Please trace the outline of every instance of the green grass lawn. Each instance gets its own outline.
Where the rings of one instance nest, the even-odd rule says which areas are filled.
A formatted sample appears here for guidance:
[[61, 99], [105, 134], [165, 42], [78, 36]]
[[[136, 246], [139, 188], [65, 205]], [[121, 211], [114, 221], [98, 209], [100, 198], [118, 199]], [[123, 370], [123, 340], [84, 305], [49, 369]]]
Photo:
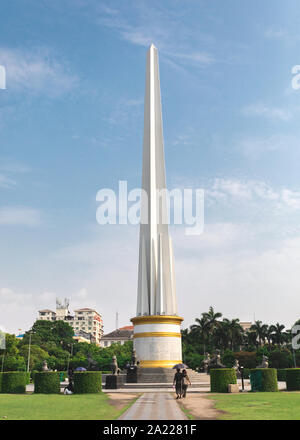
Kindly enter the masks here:
[[219, 418], [223, 420], [300, 420], [300, 392], [262, 392], [260, 393], [250, 393], [215, 395], [208, 397], [216, 401], [215, 408], [226, 412]]
[[98, 394], [72, 395], [50, 395], [26, 394], [22, 395], [4, 394], [0, 394], [0, 420], [92, 420], [112, 420], [117, 418], [131, 405], [128, 405], [121, 410], [118, 410], [109, 403], [109, 398], [103, 393]]

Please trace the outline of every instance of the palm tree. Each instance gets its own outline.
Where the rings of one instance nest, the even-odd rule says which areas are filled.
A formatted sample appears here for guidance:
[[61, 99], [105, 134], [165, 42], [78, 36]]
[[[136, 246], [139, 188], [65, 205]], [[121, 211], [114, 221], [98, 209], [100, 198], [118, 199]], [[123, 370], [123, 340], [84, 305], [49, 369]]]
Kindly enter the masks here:
[[243, 329], [239, 323], [239, 319], [235, 319], [229, 320], [225, 318], [223, 321], [226, 325], [231, 348], [232, 351], [234, 346], [235, 345], [239, 345], [242, 343], [243, 339], [243, 333], [244, 333]]
[[287, 340], [285, 331], [284, 333], [283, 331], [285, 327], [285, 326], [278, 323], [276, 323], [274, 327], [273, 325], [274, 331], [274, 342], [278, 344], [279, 346], [284, 342]]
[[257, 333], [254, 331], [249, 329], [249, 330], [246, 331], [245, 336], [245, 345], [248, 346], [253, 346], [251, 345], [257, 346], [258, 344], [257, 337]]
[[265, 336], [268, 342], [269, 347], [271, 344], [272, 341], [273, 343], [274, 335], [275, 327], [272, 325], [269, 326], [268, 325], [266, 331]]
[[250, 330], [256, 333], [256, 336], [260, 345], [262, 345], [262, 344], [265, 340], [268, 326], [266, 324], [262, 324], [262, 321], [255, 321], [255, 322], [250, 328]]
[[219, 323], [217, 327], [214, 329], [212, 338], [213, 338], [214, 345], [219, 348], [226, 349], [229, 347], [230, 341], [230, 334], [229, 321], [225, 319], [223, 321]]
[[202, 318], [207, 322], [208, 330], [208, 343], [209, 343], [213, 335], [215, 330], [220, 326], [220, 322], [218, 319], [222, 317], [222, 313], [216, 312], [216, 314], [212, 306], [210, 306], [208, 312], [202, 313]]
[[205, 318], [209, 323], [211, 331], [212, 331], [219, 325], [220, 321], [217, 320], [222, 317], [222, 313], [218, 312], [215, 313], [213, 308], [214, 307], [210, 306], [209, 311], [204, 313], [202, 313], [203, 318]]
[[195, 319], [196, 323], [190, 327], [190, 330], [196, 334], [203, 342], [204, 348], [204, 355], [205, 353], [205, 346], [207, 339], [208, 341], [210, 330], [210, 326], [208, 320], [203, 317], [201, 319], [197, 318]]

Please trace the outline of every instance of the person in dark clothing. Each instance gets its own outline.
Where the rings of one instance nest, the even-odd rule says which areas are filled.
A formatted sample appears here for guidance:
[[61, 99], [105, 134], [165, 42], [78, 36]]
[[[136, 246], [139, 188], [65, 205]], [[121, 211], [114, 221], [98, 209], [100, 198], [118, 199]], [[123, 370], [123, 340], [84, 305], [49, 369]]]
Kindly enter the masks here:
[[187, 391], [188, 385], [192, 385], [191, 384], [190, 380], [185, 369], [182, 372], [182, 397], [184, 398], [186, 397], [186, 393]]
[[174, 376], [173, 385], [174, 386], [175, 384], [175, 391], [177, 395], [176, 399], [177, 399], [181, 398], [182, 394], [182, 373], [181, 373], [179, 368], [177, 368], [177, 370]]
[[68, 370], [68, 375], [69, 383], [67, 387], [68, 391], [72, 392], [73, 394], [74, 392], [74, 371], [71, 365]]

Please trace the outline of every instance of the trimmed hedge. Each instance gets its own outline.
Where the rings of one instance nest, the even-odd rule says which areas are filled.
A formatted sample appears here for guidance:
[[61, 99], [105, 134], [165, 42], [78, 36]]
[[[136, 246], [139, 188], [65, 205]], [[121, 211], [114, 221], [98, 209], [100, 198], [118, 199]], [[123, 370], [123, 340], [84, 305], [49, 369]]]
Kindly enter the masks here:
[[245, 379], [249, 379], [250, 371], [250, 369], [246, 368], [244, 368], [243, 373], [244, 380]]
[[3, 373], [0, 373], [0, 392], [1, 394], [2, 385], [2, 381]]
[[[274, 368], [258, 368], [256, 369], [252, 369], [250, 372], [251, 391], [271, 392], [275, 392], [278, 391], [277, 374], [277, 370]], [[254, 388], [253, 381], [253, 380], [255, 372], [261, 372], [261, 380], [259, 384], [255, 384], [258, 386]], [[252, 373], [253, 375], [252, 379], [251, 377]]]
[[286, 380], [286, 369], [277, 369], [277, 379], [278, 381], [282, 381], [285, 382]]
[[2, 380], [1, 393], [10, 394], [21, 394], [25, 393], [26, 389], [26, 385], [28, 380], [28, 374], [25, 372], [5, 372], [1, 374], [2, 376]]
[[31, 378], [31, 380], [34, 384], [34, 378], [36, 373], [38, 373], [38, 370], [32, 370], [30, 374]]
[[97, 371], [95, 372], [75, 372], [74, 375], [74, 392], [78, 394], [89, 393], [98, 393], [102, 391], [102, 376], [101, 372]]
[[210, 370], [210, 374], [211, 392], [223, 393], [227, 393], [228, 391], [228, 385], [231, 384], [235, 384], [237, 383], [237, 379], [235, 370], [230, 368], [223, 368], [221, 369], [212, 369]]
[[300, 368], [292, 368], [290, 369], [286, 369], [286, 382], [287, 390], [290, 391], [300, 391]]
[[34, 393], [43, 394], [59, 394], [60, 392], [60, 382], [59, 373], [57, 372], [36, 372], [34, 376]]

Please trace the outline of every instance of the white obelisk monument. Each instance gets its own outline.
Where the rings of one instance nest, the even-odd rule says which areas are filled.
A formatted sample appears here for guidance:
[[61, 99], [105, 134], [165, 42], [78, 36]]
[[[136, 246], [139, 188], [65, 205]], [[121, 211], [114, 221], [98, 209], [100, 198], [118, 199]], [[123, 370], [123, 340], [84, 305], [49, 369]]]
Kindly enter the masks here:
[[141, 215], [139, 253], [138, 287], [137, 304], [137, 316], [131, 319], [134, 325], [134, 347], [141, 367], [147, 368], [160, 367], [169, 368], [182, 361], [181, 339], [180, 326], [183, 319], [177, 315], [173, 254], [171, 240], [169, 236], [167, 219], [166, 186], [162, 117], [158, 58], [158, 51], [152, 44], [147, 54], [144, 117], [143, 163], [142, 182]]

